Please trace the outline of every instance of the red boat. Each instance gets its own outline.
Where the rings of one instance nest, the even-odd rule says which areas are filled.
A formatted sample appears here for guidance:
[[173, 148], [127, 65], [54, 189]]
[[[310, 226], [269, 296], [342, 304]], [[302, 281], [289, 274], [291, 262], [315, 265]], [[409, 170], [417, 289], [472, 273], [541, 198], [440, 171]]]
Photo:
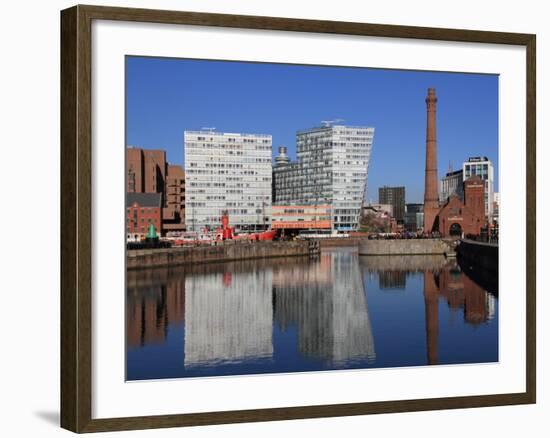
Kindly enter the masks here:
[[248, 235], [250, 239], [251, 240], [266, 241], [270, 241], [274, 240], [278, 233], [278, 230], [268, 230], [266, 231], [257, 233], [253, 233]]
[[222, 226], [216, 230], [216, 240], [239, 240], [262, 241], [271, 241], [275, 239], [278, 234], [278, 230], [267, 230], [262, 232], [252, 233], [235, 234], [235, 228], [229, 226], [229, 219], [228, 212], [224, 211], [222, 214], [221, 221]]

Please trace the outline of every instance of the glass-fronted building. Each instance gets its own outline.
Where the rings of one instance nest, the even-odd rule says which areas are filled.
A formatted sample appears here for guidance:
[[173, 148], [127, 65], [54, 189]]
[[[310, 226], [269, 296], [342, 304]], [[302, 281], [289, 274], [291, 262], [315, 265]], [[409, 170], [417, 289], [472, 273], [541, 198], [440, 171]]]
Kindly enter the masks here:
[[416, 232], [423, 229], [423, 215], [424, 203], [407, 203], [405, 206], [405, 217], [404, 224], [407, 231]]
[[359, 223], [362, 203], [366, 189], [369, 163], [375, 128], [359, 126], [327, 125], [298, 132], [296, 142], [296, 162], [290, 162], [286, 156], [286, 149], [280, 150], [284, 155], [283, 159], [276, 158], [276, 165], [273, 171], [273, 203], [279, 205], [330, 205], [332, 209], [332, 226], [334, 231], [356, 231]]
[[494, 171], [492, 162], [486, 156], [481, 156], [479, 157], [470, 157], [467, 161], [463, 163], [463, 180], [465, 181], [472, 176], [477, 175], [485, 182], [485, 213], [489, 221], [492, 221], [493, 214], [494, 180]]
[[463, 201], [464, 199], [463, 180], [464, 182], [463, 173], [464, 175], [463, 169], [447, 172], [446, 176], [441, 179], [440, 184], [439, 197], [440, 205], [444, 205], [451, 196], [456, 195]]
[[272, 135], [235, 133], [223, 133], [211, 131], [185, 131], [184, 138], [185, 171], [186, 179], [186, 226], [188, 231], [200, 231], [204, 229], [214, 229], [220, 226], [222, 212], [227, 211], [230, 225], [236, 227], [236, 231], [252, 231], [263, 230], [269, 227], [272, 189]]

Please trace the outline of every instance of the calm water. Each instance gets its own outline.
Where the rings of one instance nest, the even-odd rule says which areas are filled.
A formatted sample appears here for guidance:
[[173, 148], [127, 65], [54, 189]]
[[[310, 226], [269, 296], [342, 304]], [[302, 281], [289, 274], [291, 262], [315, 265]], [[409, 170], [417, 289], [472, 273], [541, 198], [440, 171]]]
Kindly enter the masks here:
[[464, 273], [456, 262], [437, 256], [364, 257], [348, 247], [325, 250], [317, 259], [297, 258], [247, 261], [161, 269], [132, 271], [127, 274], [127, 380], [366, 368], [489, 362], [498, 361], [498, 301], [496, 291], [487, 292]]

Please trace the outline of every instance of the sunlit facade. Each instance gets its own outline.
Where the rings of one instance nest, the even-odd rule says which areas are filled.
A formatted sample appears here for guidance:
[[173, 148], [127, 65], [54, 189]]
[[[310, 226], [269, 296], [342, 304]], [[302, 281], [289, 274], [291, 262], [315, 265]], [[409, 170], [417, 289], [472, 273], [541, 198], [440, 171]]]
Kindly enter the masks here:
[[348, 231], [357, 230], [360, 218], [361, 206], [366, 189], [368, 169], [374, 134], [374, 127], [357, 127], [337, 125], [328, 125], [297, 132], [296, 145], [297, 161], [277, 160], [273, 173], [273, 202], [278, 205], [330, 205], [332, 209], [332, 226], [334, 231]]
[[233, 133], [223, 133], [211, 131], [185, 131], [184, 138], [185, 171], [186, 177], [186, 227], [188, 231], [199, 231], [205, 228], [213, 229], [221, 225], [220, 218], [223, 211], [227, 210], [229, 217], [229, 223], [239, 231], [266, 229], [270, 223], [272, 171], [272, 135]]
[[485, 206], [485, 214], [490, 222], [492, 221], [493, 213], [494, 180], [494, 170], [492, 162], [486, 156], [482, 156], [478, 157], [470, 157], [467, 161], [463, 163], [463, 180], [465, 181], [469, 178], [475, 175], [479, 176], [484, 181], [485, 187], [485, 196], [484, 200]]

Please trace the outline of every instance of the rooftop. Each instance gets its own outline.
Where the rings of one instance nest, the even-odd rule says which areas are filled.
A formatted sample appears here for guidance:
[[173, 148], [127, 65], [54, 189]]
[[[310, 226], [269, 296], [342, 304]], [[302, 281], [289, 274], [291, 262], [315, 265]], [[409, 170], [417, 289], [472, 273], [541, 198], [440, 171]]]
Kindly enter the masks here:
[[226, 136], [229, 137], [252, 137], [269, 138], [273, 137], [269, 134], [264, 134], [244, 133], [240, 133], [220, 132], [212, 130], [208, 130], [188, 131], [184, 131], [184, 136], [189, 134], [194, 135], [206, 135], [220, 137]]
[[335, 129], [359, 129], [364, 130], [362, 129], [370, 130], [374, 131], [374, 127], [368, 126], [359, 126], [337, 125], [322, 125], [324, 126], [319, 126], [297, 131], [297, 134], [307, 133], [319, 131], [329, 131]]
[[484, 156], [479, 156], [475, 157], [470, 157], [468, 158], [468, 162], [480, 162], [489, 161], [488, 157]]
[[451, 176], [455, 176], [463, 173], [463, 170], [461, 169], [453, 171], [450, 172], [447, 172], [446, 175], [447, 177]]
[[126, 193], [126, 207], [130, 207], [137, 203], [141, 207], [161, 207], [161, 193]]

